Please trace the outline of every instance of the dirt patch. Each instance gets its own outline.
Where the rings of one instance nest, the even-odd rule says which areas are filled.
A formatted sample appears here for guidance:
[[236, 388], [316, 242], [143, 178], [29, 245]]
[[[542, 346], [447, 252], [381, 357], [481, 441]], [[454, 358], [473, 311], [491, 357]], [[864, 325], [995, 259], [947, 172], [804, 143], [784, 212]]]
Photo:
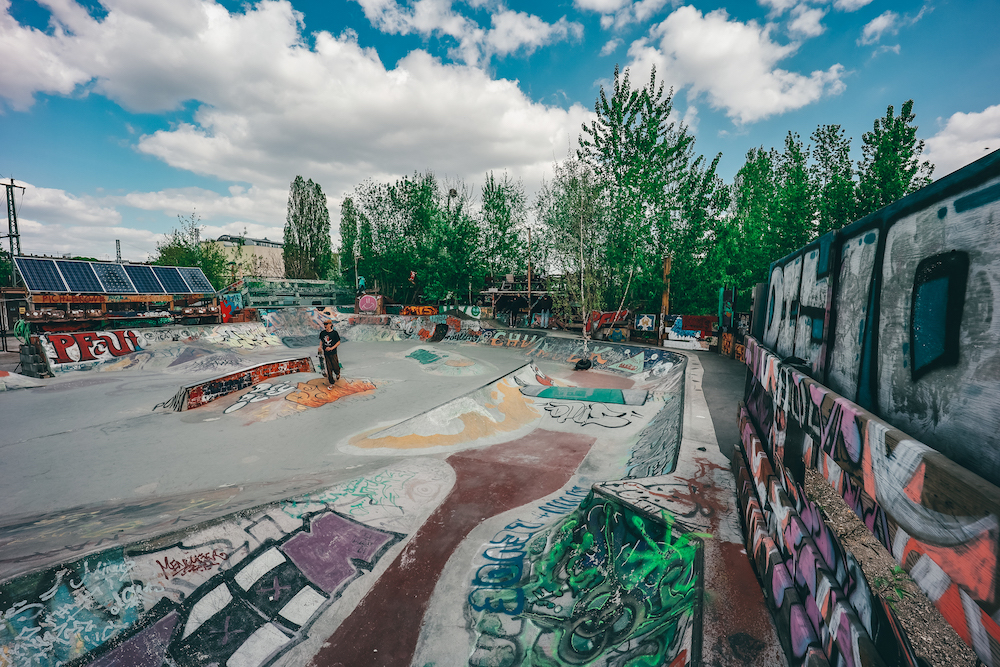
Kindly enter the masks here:
[[830, 528], [836, 533], [844, 547], [852, 553], [859, 562], [872, 589], [890, 603], [907, 634], [915, 653], [935, 667], [974, 667], [981, 664], [971, 647], [964, 642], [917, 585], [816, 469], [806, 469], [806, 495], [820, 507]]

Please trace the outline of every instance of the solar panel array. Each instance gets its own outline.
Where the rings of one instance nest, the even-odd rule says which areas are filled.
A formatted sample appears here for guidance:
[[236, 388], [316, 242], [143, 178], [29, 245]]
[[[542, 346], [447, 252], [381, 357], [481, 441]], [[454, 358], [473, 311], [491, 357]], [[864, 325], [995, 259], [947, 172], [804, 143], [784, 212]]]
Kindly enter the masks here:
[[175, 267], [153, 266], [152, 269], [156, 277], [168, 293], [181, 293], [190, 290]]
[[137, 289], [130, 280], [123, 265], [115, 263], [95, 263], [90, 265], [94, 270], [102, 284], [106, 293], [136, 293]]
[[125, 271], [135, 287], [141, 293], [161, 293], [165, 292], [164, 288], [156, 278], [150, 266], [142, 265], [124, 265]]
[[130, 293], [149, 294], [198, 294], [215, 293], [214, 289], [200, 268], [136, 265], [27, 257], [15, 257], [14, 261], [30, 292], [52, 292], [126, 294]]

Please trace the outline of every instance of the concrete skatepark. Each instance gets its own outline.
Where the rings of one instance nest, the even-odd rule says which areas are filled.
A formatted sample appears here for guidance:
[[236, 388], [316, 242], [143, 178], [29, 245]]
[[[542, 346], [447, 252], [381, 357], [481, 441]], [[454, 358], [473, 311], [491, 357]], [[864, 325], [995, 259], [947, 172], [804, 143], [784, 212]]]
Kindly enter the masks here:
[[[712, 426], [721, 409], [729, 451], [737, 440], [735, 399], [741, 391], [745, 367], [728, 359], [728, 405], [710, 410], [702, 390], [704, 372], [698, 356], [639, 346], [594, 342], [496, 329], [474, 320], [357, 316], [313, 308], [267, 312], [262, 324], [48, 336], [44, 343], [56, 377], [0, 396], [0, 418], [5, 423], [2, 540], [3, 664], [279, 665], [784, 664], [784, 655], [744, 546], [730, 463]], [[324, 320], [334, 319], [342, 336], [343, 377], [331, 390], [317, 367], [315, 338]], [[595, 363], [590, 371], [573, 370], [581, 357]], [[191, 408], [184, 399], [193, 392], [206, 398]]]

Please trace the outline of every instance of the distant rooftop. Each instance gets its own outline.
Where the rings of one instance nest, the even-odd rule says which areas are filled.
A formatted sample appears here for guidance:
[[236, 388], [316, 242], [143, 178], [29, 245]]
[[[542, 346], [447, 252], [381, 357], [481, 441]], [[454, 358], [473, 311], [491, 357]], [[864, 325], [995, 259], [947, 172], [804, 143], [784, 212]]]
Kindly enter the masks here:
[[283, 248], [282, 242], [272, 241], [266, 238], [262, 239], [258, 239], [249, 237], [234, 235], [222, 235], [216, 240], [221, 243], [228, 243], [238, 245], [259, 246], [277, 248]]

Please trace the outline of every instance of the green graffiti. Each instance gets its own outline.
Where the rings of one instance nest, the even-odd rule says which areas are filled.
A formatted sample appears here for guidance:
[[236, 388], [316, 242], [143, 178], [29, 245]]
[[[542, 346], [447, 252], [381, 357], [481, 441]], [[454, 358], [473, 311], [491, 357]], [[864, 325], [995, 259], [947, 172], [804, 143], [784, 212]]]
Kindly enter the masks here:
[[[470, 600], [481, 612], [473, 621], [478, 640], [468, 664], [482, 667], [584, 665], [603, 658], [603, 662], [634, 667], [665, 665], [684, 654], [690, 662], [700, 639], [697, 635], [702, 591], [701, 555], [705, 533], [685, 533], [670, 514], [649, 518], [593, 493], [581, 507], [529, 542], [518, 587], [476, 590]], [[523, 611], [512, 615], [513, 602], [523, 599]]]
[[434, 353], [424, 349], [418, 349], [407, 355], [407, 358], [412, 358], [424, 365], [435, 362], [442, 358]]

